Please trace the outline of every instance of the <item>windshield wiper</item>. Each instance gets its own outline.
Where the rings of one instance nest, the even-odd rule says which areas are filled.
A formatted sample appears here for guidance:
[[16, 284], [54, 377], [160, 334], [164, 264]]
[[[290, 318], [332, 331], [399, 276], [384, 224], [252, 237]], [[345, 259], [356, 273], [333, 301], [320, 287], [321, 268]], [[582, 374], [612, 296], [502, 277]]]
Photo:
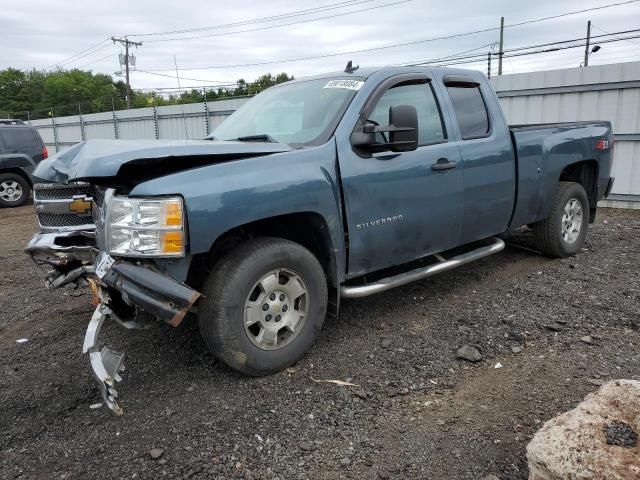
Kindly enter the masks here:
[[244, 142], [259, 142], [280, 143], [268, 134], [257, 134], [255, 135], [250, 135], [238, 137], [233, 140]]

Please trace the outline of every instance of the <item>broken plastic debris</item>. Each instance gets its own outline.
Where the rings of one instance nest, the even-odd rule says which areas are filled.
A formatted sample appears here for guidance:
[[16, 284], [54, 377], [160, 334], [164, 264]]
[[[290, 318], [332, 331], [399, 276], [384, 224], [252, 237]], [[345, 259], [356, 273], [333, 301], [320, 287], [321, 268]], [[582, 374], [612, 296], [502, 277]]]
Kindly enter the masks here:
[[27, 343], [28, 341], [28, 339], [26, 338], [21, 338], [17, 340], [16, 339], [16, 343], [21, 344]]
[[504, 366], [499, 362], [495, 364], [494, 368], [497, 369], [501, 368]]
[[332, 383], [341, 386], [359, 386], [359, 385], [339, 380], [327, 380], [310, 378], [315, 382], [318, 383]]
[[101, 408], [104, 404], [102, 402], [98, 402], [90, 405], [90, 409], [96, 409]]

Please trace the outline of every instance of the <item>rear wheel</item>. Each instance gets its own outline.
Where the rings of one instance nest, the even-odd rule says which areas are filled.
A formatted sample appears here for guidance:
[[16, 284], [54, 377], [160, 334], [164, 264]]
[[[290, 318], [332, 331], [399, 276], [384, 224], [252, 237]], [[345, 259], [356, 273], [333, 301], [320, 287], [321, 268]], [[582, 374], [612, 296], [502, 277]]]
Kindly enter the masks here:
[[587, 232], [589, 213], [589, 203], [587, 195], [582, 185], [572, 182], [560, 182], [558, 189], [554, 197], [551, 212], [546, 219], [533, 225], [534, 237], [537, 248], [547, 256], [562, 258], [577, 254], [584, 244]]
[[20, 206], [26, 203], [30, 194], [30, 185], [22, 176], [12, 173], [0, 174], [0, 207], [15, 207]]
[[323, 269], [313, 254], [303, 246], [287, 240], [274, 238], [260, 238], [251, 240], [235, 249], [218, 263], [204, 286], [204, 297], [200, 304], [199, 319], [200, 331], [207, 345], [219, 359], [235, 370], [248, 375], [257, 376], [270, 374], [285, 368], [298, 361], [313, 344], [323, 324], [327, 303], [327, 287]]

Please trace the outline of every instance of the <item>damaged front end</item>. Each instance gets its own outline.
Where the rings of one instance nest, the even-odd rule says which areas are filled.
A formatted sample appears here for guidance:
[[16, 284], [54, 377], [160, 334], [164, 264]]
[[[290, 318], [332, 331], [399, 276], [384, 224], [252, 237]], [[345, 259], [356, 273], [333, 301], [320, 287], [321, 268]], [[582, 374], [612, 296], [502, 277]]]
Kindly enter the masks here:
[[[160, 270], [151, 258], [129, 258], [125, 256], [109, 255], [105, 246], [106, 209], [114, 193], [112, 189], [103, 189], [82, 183], [70, 184], [41, 184], [34, 187], [34, 201], [40, 230], [27, 245], [26, 251], [43, 275], [47, 287], [52, 289], [85, 283], [90, 285], [96, 307], [85, 336], [83, 352], [88, 354], [93, 372], [100, 388], [104, 403], [118, 415], [124, 413], [118, 403], [115, 384], [121, 380], [120, 374], [124, 371], [124, 353], [102, 346], [98, 338], [104, 321], [110, 318], [127, 329], [146, 328], [151, 317], [177, 327], [199, 297], [199, 293]], [[144, 224], [135, 238], [145, 235], [149, 228]], [[169, 244], [169, 248], [174, 248], [176, 241], [173, 235], [174, 244]], [[178, 230], [167, 228], [171, 233]]]

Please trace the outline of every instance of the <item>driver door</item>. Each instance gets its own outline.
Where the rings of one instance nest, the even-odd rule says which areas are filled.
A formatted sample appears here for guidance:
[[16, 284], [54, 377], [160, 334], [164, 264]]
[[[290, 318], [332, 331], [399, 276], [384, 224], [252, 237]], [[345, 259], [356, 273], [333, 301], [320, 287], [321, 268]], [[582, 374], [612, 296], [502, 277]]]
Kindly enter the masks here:
[[[418, 78], [414, 74], [398, 76], [382, 84], [378, 91], [373, 92], [361, 115], [370, 123], [384, 125], [389, 124], [389, 108], [393, 105], [413, 105], [418, 111], [418, 147], [415, 151], [368, 154], [356, 147], [340, 153], [339, 161], [345, 199], [349, 239], [348, 276], [352, 277], [404, 263], [457, 246], [460, 239], [464, 204], [462, 166], [458, 145], [449, 141], [450, 119], [443, 118], [435, 92], [427, 78]], [[378, 143], [387, 143], [385, 138], [375, 138]]]

